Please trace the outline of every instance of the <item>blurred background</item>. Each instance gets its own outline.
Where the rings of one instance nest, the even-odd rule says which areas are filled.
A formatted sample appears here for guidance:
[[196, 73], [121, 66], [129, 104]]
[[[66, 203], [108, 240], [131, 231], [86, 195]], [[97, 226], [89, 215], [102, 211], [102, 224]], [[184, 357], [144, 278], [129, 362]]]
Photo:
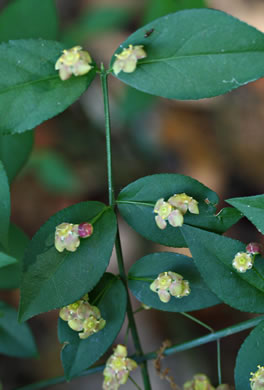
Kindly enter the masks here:
[[[184, 102], [168, 100], [147, 95], [128, 87], [111, 76], [109, 80], [113, 144], [113, 163], [116, 191], [118, 192], [129, 183], [145, 175], [164, 172], [180, 173], [194, 177], [218, 193], [221, 200], [219, 208], [224, 207], [224, 200], [231, 197], [255, 195], [264, 192], [264, 168], [262, 162], [264, 139], [264, 81], [260, 80], [226, 95], [208, 100]], [[59, 210], [82, 200], [108, 201], [107, 190], [103, 108], [99, 79], [97, 78], [80, 100], [60, 115], [44, 123], [36, 129], [32, 153], [23, 170], [12, 184], [12, 220], [31, 237], [49, 217]], [[98, 64], [103, 61], [108, 66], [113, 52], [133, 31], [159, 16], [185, 8], [197, 8], [205, 6], [225, 11], [264, 31], [264, 2], [260, 0], [86, 0], [57, 0], [57, 21], [53, 22], [54, 39], [65, 42], [65, 48], [80, 44], [89, 51]], [[59, 356], [61, 347], [57, 341], [56, 326], [58, 313], [54, 311], [28, 321], [37, 340], [40, 358], [32, 360], [0, 356], [0, 377], [6, 389], [12, 389], [40, 380], [63, 374]], [[176, 313], [167, 313], [151, 310], [136, 314], [144, 351], [148, 352], [159, 349], [164, 339], [170, 339], [174, 345], [206, 334], [205, 329]], [[210, 376], [213, 383], [217, 383], [216, 345], [214, 343], [164, 359], [163, 366], [170, 368], [170, 373], [180, 386], [198, 372], [203, 372]], [[142, 256], [155, 251], [173, 250], [147, 241], [141, 237], [120, 218], [121, 236], [127, 269]], [[237, 312], [223, 304], [193, 314], [216, 330], [249, 318], [250, 314]], [[221, 340], [223, 381], [232, 384], [236, 353], [247, 332]], [[242, 220], [228, 232], [229, 236], [246, 242], [262, 240], [261, 235], [246, 221]], [[76, 379], [70, 383], [49, 387], [55, 390], [70, 389], [101, 389], [102, 375], [94, 375], [89, 377]], [[11, 20], [11, 36], [1, 36], [1, 17], [14, 1], [0, 0], [0, 41], [30, 37], [26, 22], [23, 31], [16, 34], [17, 20]], [[0, 298], [18, 307], [19, 290], [1, 290]], [[153, 363], [149, 362], [154, 390], [171, 388], [168, 383], [160, 380], [153, 367]], [[108, 270], [117, 272], [114, 253]], [[132, 375], [141, 386], [140, 372]], [[122, 343], [126, 326], [116, 341]], [[49, 20], [45, 20], [45, 27], [49, 38]], [[129, 352], [134, 353], [130, 339]], [[25, 15], [16, 15], [20, 22]], [[133, 301], [135, 309], [139, 306], [139, 302]], [[129, 383], [124, 388], [136, 388]], [[189, 254], [186, 250], [176, 251]]]

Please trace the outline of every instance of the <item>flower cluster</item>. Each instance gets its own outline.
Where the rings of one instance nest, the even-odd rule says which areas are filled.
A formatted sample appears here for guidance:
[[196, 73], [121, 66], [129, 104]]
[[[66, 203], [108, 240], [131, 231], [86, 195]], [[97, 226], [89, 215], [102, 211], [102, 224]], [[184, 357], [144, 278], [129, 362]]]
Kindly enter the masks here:
[[133, 360], [127, 357], [127, 348], [123, 345], [118, 344], [116, 347], [113, 354], [108, 358], [105, 368], [103, 372], [104, 377], [103, 388], [105, 390], [118, 390], [119, 386], [126, 383], [129, 376], [130, 372], [137, 367], [137, 363]]
[[169, 198], [167, 202], [162, 198], [157, 201], [154, 207], [154, 213], [156, 213], [155, 220], [157, 225], [161, 230], [165, 229], [167, 225], [167, 220], [171, 226], [176, 227], [182, 226], [184, 221], [184, 216], [187, 211], [193, 214], [199, 214], [198, 202], [194, 199], [184, 193], [180, 194], [175, 194]]
[[72, 252], [76, 251], [80, 244], [80, 237], [85, 238], [90, 237], [93, 233], [93, 227], [91, 223], [85, 222], [80, 224], [76, 224], [68, 223], [64, 222], [56, 227], [55, 236], [55, 247], [59, 252], [63, 252], [65, 249]]
[[168, 303], [172, 295], [177, 298], [181, 298], [190, 294], [189, 282], [183, 279], [181, 275], [171, 271], [170, 271], [159, 274], [158, 276], [152, 283], [149, 288], [154, 292], [158, 294], [160, 300], [164, 303]]
[[101, 316], [100, 310], [95, 306], [90, 305], [88, 301], [88, 293], [82, 299], [61, 309], [59, 315], [61, 319], [68, 322], [69, 327], [75, 331], [80, 332], [78, 336], [82, 339], [85, 339], [101, 330], [105, 327], [106, 322]]
[[246, 247], [246, 252], [238, 252], [233, 259], [232, 264], [235, 269], [240, 272], [243, 273], [252, 268], [255, 258], [256, 255], [262, 253], [263, 249], [261, 244], [256, 243], [252, 242], [253, 243], [249, 243]]
[[251, 376], [250, 381], [251, 389], [254, 390], [263, 390], [264, 388], [264, 366], [262, 366], [258, 365], [258, 369], [255, 373], [251, 373], [252, 377]]
[[76, 76], [81, 76], [89, 72], [93, 67], [91, 65], [92, 61], [91, 57], [87, 51], [83, 51], [81, 46], [76, 46], [68, 50], [63, 50], [63, 54], [60, 56], [55, 65], [55, 70], [59, 70], [59, 75], [62, 80], [66, 80], [70, 78], [72, 74]]
[[143, 50], [143, 45], [136, 45], [138, 46], [129, 45], [129, 47], [124, 49], [123, 50], [120, 54], [115, 54], [116, 58], [116, 59], [113, 65], [113, 71], [115, 75], [117, 75], [122, 71], [126, 73], [131, 73], [135, 71], [137, 65], [137, 61], [146, 57], [147, 55], [144, 49]]

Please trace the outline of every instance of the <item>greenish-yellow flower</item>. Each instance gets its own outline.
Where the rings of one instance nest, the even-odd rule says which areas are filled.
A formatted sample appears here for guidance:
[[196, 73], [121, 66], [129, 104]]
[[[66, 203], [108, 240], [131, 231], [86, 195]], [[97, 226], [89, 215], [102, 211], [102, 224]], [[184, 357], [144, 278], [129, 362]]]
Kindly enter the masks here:
[[95, 306], [90, 305], [88, 301], [88, 293], [82, 299], [61, 309], [59, 314], [61, 319], [68, 322], [69, 327], [75, 331], [81, 332], [79, 334], [80, 339], [85, 339], [101, 330], [106, 326], [106, 322], [101, 316], [100, 310]]
[[160, 300], [164, 303], [170, 302], [171, 296], [173, 296], [177, 298], [181, 298], [190, 294], [189, 282], [183, 279], [181, 275], [171, 271], [170, 271], [159, 274], [157, 278], [151, 283], [150, 288], [152, 291], [158, 294]]
[[251, 387], [252, 390], [263, 390], [264, 388], [264, 366], [262, 366], [258, 365], [258, 369], [255, 373], [251, 373], [250, 383]]
[[137, 363], [133, 360], [127, 357], [127, 348], [123, 345], [119, 344], [114, 350], [114, 352], [108, 359], [105, 368], [103, 372], [104, 377], [103, 388], [105, 390], [118, 390], [119, 386], [126, 383], [129, 375], [130, 371], [134, 370], [137, 366]]
[[63, 54], [60, 56], [55, 65], [55, 69], [59, 71], [59, 75], [62, 80], [66, 80], [71, 77], [72, 74], [76, 76], [81, 76], [89, 72], [93, 67], [91, 64], [92, 60], [90, 55], [87, 51], [83, 51], [81, 46], [76, 46], [67, 50], [63, 50]]
[[238, 271], [242, 273], [243, 273], [252, 268], [254, 261], [254, 259], [252, 255], [248, 253], [244, 252], [238, 252], [235, 256], [232, 262], [233, 267]]
[[146, 57], [147, 55], [142, 45], [138, 45], [134, 46], [133, 45], [129, 45], [129, 47], [124, 49], [121, 53], [117, 54], [115, 54], [116, 58], [116, 59], [113, 65], [113, 71], [115, 75], [117, 75], [122, 71], [126, 73], [131, 73], [135, 71], [137, 65], [137, 61]]

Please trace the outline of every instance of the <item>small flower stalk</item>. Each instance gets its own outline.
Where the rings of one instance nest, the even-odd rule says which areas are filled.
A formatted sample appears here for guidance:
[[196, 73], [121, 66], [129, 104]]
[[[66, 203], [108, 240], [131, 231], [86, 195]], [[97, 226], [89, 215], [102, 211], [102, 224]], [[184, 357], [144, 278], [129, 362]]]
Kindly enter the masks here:
[[208, 377], [204, 374], [195, 374], [192, 380], [188, 381], [184, 384], [184, 390], [215, 390], [215, 387], [212, 386], [210, 381]]
[[86, 222], [79, 224], [75, 224], [63, 222], [56, 227], [54, 244], [56, 249], [60, 252], [63, 252], [65, 249], [71, 252], [75, 252], [80, 244], [80, 237], [85, 238], [90, 237], [93, 233], [93, 227], [91, 223]]
[[188, 281], [183, 279], [181, 275], [171, 271], [170, 271], [159, 274], [158, 276], [152, 283], [149, 288], [154, 292], [158, 294], [160, 300], [164, 303], [170, 302], [171, 296], [178, 298], [181, 298], [189, 295], [191, 290], [190, 289]]
[[126, 73], [131, 73], [135, 71], [137, 64], [138, 60], [147, 57], [147, 55], [144, 49], [143, 50], [143, 45], [139, 45], [133, 46], [134, 45], [129, 45], [129, 47], [124, 49], [123, 50], [120, 54], [116, 54], [115, 53], [116, 59], [113, 65], [113, 71], [115, 75], [117, 75], [122, 71]]
[[101, 316], [100, 310], [95, 306], [90, 305], [88, 301], [88, 294], [80, 300], [61, 309], [59, 315], [62, 320], [67, 321], [70, 328], [75, 331], [80, 332], [79, 335], [80, 339], [85, 339], [101, 330], [106, 326], [106, 322]]
[[191, 214], [199, 214], [199, 210], [198, 203], [195, 199], [183, 193], [180, 194], [175, 194], [166, 201], [162, 198], [157, 201], [154, 207], [154, 213], [156, 213], [155, 220], [157, 225], [161, 230], [165, 229], [167, 225], [167, 221], [171, 226], [175, 227], [179, 227], [183, 225], [184, 221], [184, 216], [188, 210]]
[[58, 70], [60, 79], [64, 81], [65, 80], [69, 79], [72, 75], [77, 76], [81, 76], [89, 72], [93, 67], [91, 64], [92, 60], [90, 54], [86, 51], [82, 50], [82, 46], [76, 46], [68, 50], [63, 50], [63, 54], [60, 56], [55, 65], [55, 70]]
[[114, 352], [107, 360], [105, 368], [103, 372], [104, 377], [103, 388], [105, 390], [117, 390], [121, 385], [126, 383], [128, 378], [131, 371], [137, 368], [137, 363], [133, 360], [127, 357], [127, 348], [123, 345], [119, 344], [114, 348]]

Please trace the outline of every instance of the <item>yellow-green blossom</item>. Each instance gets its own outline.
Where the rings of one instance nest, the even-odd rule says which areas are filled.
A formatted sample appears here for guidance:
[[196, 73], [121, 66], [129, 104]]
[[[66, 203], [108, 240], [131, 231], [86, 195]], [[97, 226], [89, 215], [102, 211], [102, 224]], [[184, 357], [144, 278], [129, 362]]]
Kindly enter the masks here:
[[117, 75], [122, 71], [126, 73], [131, 73], [135, 71], [137, 64], [138, 59], [142, 59], [146, 57], [147, 55], [142, 45], [132, 46], [134, 45], [129, 45], [129, 47], [124, 49], [121, 53], [117, 54], [115, 54], [116, 58], [116, 59], [113, 65], [113, 71], [115, 75]]
[[183, 215], [189, 210], [189, 212], [195, 214], [199, 214], [198, 202], [196, 200], [189, 196], [184, 193], [180, 193], [182, 194], [175, 194], [171, 197], [168, 199], [168, 203], [169, 203], [174, 207], [181, 211]]
[[258, 369], [255, 373], [251, 373], [250, 383], [251, 387], [252, 390], [263, 390], [264, 388], [264, 366], [262, 366], [258, 365]]
[[107, 360], [105, 368], [103, 372], [104, 377], [103, 388], [105, 390], [118, 390], [119, 386], [126, 383], [129, 376], [130, 372], [137, 367], [137, 363], [133, 360], [127, 357], [127, 348], [123, 345], [119, 344], [115, 349], [114, 347], [114, 352]]
[[69, 327], [75, 331], [82, 332], [78, 334], [81, 339], [85, 339], [104, 328], [106, 322], [101, 316], [100, 310], [95, 306], [90, 305], [88, 301], [88, 297], [86, 294], [82, 299], [61, 309], [59, 315], [61, 319], [68, 322]]
[[215, 387], [212, 386], [210, 381], [208, 377], [206, 375], [202, 374], [195, 374], [192, 380], [188, 381], [184, 384], [184, 390], [215, 390]]
[[177, 298], [181, 298], [190, 294], [189, 282], [183, 279], [181, 275], [171, 271], [167, 271], [169, 272], [164, 272], [158, 275], [158, 277], [154, 280], [150, 286], [150, 288], [153, 292], [157, 293], [160, 299], [164, 303], [168, 303], [172, 296]]
[[175, 194], [166, 201], [162, 198], [158, 199], [154, 207], [154, 213], [156, 213], [155, 220], [157, 225], [161, 230], [165, 229], [167, 225], [167, 220], [171, 226], [175, 227], [179, 227], [183, 225], [184, 221], [184, 214], [188, 211], [194, 214], [199, 214], [198, 202], [194, 199], [184, 193], [180, 194]]
[[65, 249], [72, 252], [76, 251], [80, 244], [80, 241], [78, 231], [78, 226], [77, 224], [67, 223], [63, 222], [65, 223], [62, 223], [56, 227], [55, 236], [55, 247], [59, 252], [63, 252], [64, 250]]
[[238, 271], [242, 273], [243, 273], [252, 268], [254, 262], [254, 258], [251, 254], [244, 252], [238, 252], [235, 256], [232, 262], [233, 267]]
[[63, 50], [63, 54], [60, 56], [55, 65], [55, 69], [59, 71], [59, 75], [62, 80], [66, 80], [70, 78], [72, 74], [76, 76], [81, 76], [89, 72], [94, 66], [91, 66], [92, 60], [90, 55], [87, 51], [83, 51], [81, 46], [76, 46], [68, 50]]

